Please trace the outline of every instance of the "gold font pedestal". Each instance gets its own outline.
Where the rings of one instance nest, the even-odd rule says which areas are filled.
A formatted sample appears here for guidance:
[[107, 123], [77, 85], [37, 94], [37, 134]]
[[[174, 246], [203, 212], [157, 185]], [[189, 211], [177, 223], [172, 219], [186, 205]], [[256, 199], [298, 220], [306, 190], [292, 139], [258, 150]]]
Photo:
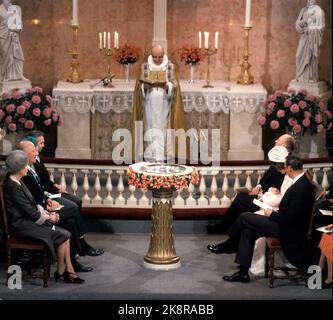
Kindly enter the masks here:
[[172, 189], [159, 189], [153, 190], [152, 219], [152, 230], [151, 232], [149, 249], [144, 258], [144, 266], [149, 269], [158, 270], [173, 270], [180, 267], [180, 258], [177, 256], [174, 244], [173, 235], [173, 225], [172, 202], [173, 193]]

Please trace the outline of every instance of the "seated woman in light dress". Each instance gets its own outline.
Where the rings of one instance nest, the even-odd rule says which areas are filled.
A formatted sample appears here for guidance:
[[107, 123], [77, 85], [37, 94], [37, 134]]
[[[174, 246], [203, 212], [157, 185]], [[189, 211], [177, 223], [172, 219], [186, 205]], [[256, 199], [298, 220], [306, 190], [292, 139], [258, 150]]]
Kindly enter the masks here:
[[[271, 188], [265, 193], [264, 193], [260, 199], [263, 203], [277, 209], [280, 203], [283, 196], [293, 180], [286, 174], [286, 170], [284, 165], [285, 159], [288, 155], [288, 152], [286, 148], [281, 146], [276, 146], [269, 151], [268, 156], [269, 160], [275, 164], [279, 172], [285, 174], [285, 176], [280, 191], [276, 188]], [[265, 268], [265, 249], [266, 245], [265, 236], [257, 240], [254, 250], [252, 262], [251, 266], [249, 270], [252, 274], [257, 275], [263, 275]], [[285, 262], [281, 251], [281, 255], [277, 258], [281, 263]], [[264, 215], [264, 210], [263, 209], [254, 213]]]

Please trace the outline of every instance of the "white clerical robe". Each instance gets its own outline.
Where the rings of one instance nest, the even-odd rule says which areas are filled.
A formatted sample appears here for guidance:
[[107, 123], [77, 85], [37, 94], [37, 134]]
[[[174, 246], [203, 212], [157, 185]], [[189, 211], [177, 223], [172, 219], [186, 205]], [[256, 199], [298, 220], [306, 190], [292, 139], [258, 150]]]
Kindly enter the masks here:
[[143, 67], [149, 69], [149, 71], [165, 71], [166, 76], [165, 83], [166, 81], [167, 90], [159, 87], [154, 87], [147, 91], [145, 91], [143, 82], [141, 85], [141, 89], [144, 114], [144, 125], [145, 135], [144, 140], [149, 142], [144, 154], [145, 161], [161, 161], [165, 160], [165, 155], [166, 131], [169, 125], [169, 118], [171, 110], [171, 106], [174, 90], [174, 86], [172, 82], [168, 80], [168, 59], [165, 54], [161, 65], [156, 65], [150, 55], [148, 58], [148, 63]]

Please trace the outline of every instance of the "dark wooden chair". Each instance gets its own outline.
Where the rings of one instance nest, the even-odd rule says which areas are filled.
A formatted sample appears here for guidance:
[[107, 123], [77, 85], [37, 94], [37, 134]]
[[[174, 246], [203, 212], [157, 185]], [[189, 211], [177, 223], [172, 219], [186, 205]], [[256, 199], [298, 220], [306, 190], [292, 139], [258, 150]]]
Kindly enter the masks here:
[[[7, 253], [7, 268], [12, 265], [13, 255], [13, 250], [26, 250], [34, 252], [38, 252], [42, 253], [43, 269], [43, 286], [46, 287], [48, 286], [48, 281], [50, 273], [50, 256], [48, 248], [46, 244], [41, 241], [30, 239], [23, 239], [15, 238], [12, 234], [8, 223], [8, 219], [4, 196], [4, 190], [3, 185], [0, 185], [0, 192], [1, 208], [3, 215], [3, 220], [6, 245]], [[7, 280], [9, 276], [7, 272]]]
[[[273, 289], [275, 279], [283, 279], [296, 280], [298, 279], [291, 275], [290, 271], [294, 271], [287, 268], [275, 268], [275, 253], [282, 250], [280, 241], [278, 238], [270, 237], [266, 237], [266, 241], [265, 262], [265, 278], [269, 278], [269, 287]], [[312, 229], [312, 223], [314, 214], [315, 204], [314, 200], [313, 207], [311, 213], [310, 222], [308, 230], [308, 239], [312, 238], [311, 237]], [[274, 275], [274, 270], [281, 270], [286, 274], [283, 277], [279, 276], [279, 277]], [[316, 192], [316, 188], [314, 186], [314, 192]]]

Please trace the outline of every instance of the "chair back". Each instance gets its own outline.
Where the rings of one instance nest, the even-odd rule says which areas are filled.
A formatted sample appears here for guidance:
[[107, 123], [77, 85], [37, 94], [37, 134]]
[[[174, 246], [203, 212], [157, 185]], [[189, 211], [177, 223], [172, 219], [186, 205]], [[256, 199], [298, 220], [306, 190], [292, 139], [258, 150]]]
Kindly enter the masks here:
[[3, 184], [0, 184], [0, 193], [1, 209], [3, 216], [4, 227], [4, 231], [8, 240], [10, 237], [10, 231], [8, 221], [7, 211], [6, 209], [4, 193], [4, 188]]

